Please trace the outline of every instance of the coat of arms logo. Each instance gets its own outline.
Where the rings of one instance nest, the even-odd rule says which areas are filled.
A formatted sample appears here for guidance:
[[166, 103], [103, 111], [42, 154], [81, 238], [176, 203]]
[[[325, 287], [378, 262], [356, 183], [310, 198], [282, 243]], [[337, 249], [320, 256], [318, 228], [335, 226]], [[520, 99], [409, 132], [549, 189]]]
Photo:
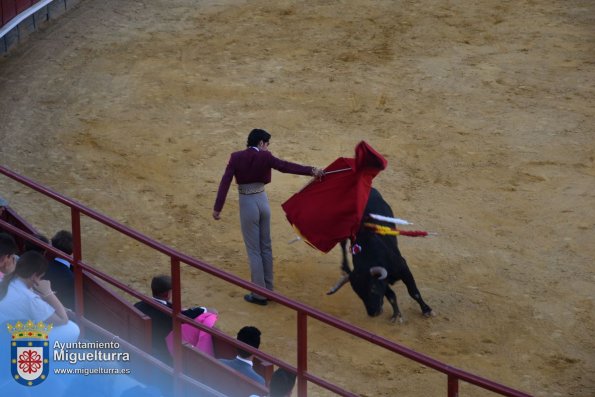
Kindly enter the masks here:
[[49, 371], [49, 339], [48, 335], [54, 325], [50, 324], [47, 325], [41, 321], [36, 324], [30, 320], [25, 323], [18, 321], [15, 325], [7, 324], [8, 332], [11, 333], [11, 369], [12, 377], [19, 383], [26, 386], [35, 386], [41, 383], [47, 378]]

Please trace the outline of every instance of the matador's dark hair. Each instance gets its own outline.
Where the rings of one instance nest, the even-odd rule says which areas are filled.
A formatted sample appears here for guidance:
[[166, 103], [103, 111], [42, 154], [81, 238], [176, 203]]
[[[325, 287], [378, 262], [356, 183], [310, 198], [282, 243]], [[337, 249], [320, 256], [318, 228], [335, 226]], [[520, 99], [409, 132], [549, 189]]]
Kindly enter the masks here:
[[262, 129], [253, 129], [248, 136], [247, 143], [248, 148], [252, 146], [256, 147], [260, 141], [267, 142], [269, 142], [271, 135], [266, 131]]

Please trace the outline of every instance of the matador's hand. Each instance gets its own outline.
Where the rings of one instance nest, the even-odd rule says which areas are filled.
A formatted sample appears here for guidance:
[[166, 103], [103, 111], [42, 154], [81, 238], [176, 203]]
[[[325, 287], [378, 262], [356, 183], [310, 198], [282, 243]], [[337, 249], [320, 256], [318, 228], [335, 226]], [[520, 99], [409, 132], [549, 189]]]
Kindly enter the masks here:
[[323, 169], [315, 167], [313, 167], [312, 170], [312, 174], [317, 180], [321, 180], [325, 174]]

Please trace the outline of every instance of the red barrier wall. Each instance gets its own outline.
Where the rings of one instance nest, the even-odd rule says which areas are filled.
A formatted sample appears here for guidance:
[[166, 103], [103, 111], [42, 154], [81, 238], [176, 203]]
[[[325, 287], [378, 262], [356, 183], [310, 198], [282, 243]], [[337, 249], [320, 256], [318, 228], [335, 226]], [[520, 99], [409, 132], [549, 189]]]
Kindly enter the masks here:
[[36, 3], [41, 0], [0, 0], [0, 28], [5, 25], [17, 15], [26, 10]]
[[16, 8], [15, 0], [1, 0], [2, 14], [2, 26], [4, 25], [12, 19], [17, 15]]
[[32, 5], [32, 1], [30, 0], [16, 0], [14, 1], [16, 8], [16, 13], [18, 14], [30, 7]]

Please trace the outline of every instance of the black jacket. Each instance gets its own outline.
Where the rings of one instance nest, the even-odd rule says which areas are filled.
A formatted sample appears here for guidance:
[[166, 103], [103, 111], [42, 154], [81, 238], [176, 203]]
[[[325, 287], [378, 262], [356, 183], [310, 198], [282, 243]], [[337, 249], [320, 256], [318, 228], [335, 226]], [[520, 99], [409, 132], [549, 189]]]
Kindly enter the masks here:
[[[135, 307], [151, 318], [152, 328], [153, 354], [155, 356], [167, 363], [171, 362], [171, 358], [165, 340], [166, 336], [172, 331], [172, 319], [168, 314], [157, 309], [143, 301], [141, 301], [134, 304]], [[182, 314], [194, 319], [204, 312], [204, 309], [198, 307], [193, 308], [182, 311]], [[167, 307], [171, 308], [173, 306], [168, 302]], [[160, 301], [155, 301], [157, 303], [161, 303]]]
[[62, 304], [67, 308], [74, 310], [74, 276], [72, 271], [66, 265], [55, 260], [50, 261], [48, 269], [43, 279], [50, 280], [52, 290], [56, 292], [56, 295]]

